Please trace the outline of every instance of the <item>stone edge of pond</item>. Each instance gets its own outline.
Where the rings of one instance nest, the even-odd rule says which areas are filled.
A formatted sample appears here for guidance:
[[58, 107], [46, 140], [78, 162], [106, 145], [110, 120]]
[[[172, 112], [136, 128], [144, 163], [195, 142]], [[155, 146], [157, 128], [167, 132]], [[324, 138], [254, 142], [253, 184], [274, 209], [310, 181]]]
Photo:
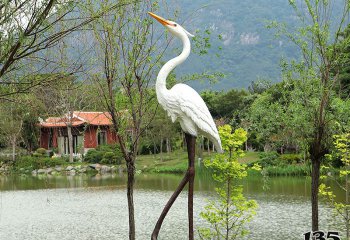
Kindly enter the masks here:
[[53, 167], [45, 167], [38, 169], [34, 169], [34, 170], [22, 168], [18, 169], [14, 169], [9, 165], [2, 165], [0, 168], [0, 175], [17, 174], [30, 174], [35, 176], [38, 175], [72, 175], [89, 173], [104, 174], [117, 173], [124, 172], [125, 168], [120, 165], [114, 165], [110, 166], [106, 165], [102, 165], [97, 163], [98, 164], [86, 164], [76, 165], [60, 166], [60, 165]]

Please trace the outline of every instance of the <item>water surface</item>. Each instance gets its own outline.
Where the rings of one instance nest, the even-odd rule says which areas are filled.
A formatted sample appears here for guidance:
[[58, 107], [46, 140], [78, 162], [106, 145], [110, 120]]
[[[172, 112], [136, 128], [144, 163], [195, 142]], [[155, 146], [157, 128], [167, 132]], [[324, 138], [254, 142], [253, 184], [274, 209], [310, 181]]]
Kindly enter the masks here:
[[[95, 176], [81, 175], [79, 176], [40, 176], [36, 177], [28, 176], [0, 176], [0, 239], [27, 239], [31, 240], [44, 239], [128, 239], [128, 222], [126, 192], [126, 176], [110, 175]], [[257, 200], [259, 207], [257, 215], [248, 226], [251, 233], [244, 239], [303, 239], [303, 234], [311, 229], [310, 178], [301, 177], [285, 177], [271, 178], [266, 182], [259, 176], [249, 177], [242, 182], [246, 197]], [[163, 207], [183, 176], [176, 175], [162, 175], [142, 174], [137, 176], [135, 186], [135, 213], [137, 232], [137, 239], [150, 239], [150, 235]], [[187, 192], [183, 192], [174, 204], [163, 224], [159, 239], [187, 239]], [[206, 199], [215, 197], [214, 191], [215, 185], [206, 174], [201, 174], [196, 177], [194, 206], [195, 216], [195, 228], [206, 224], [199, 216], [206, 203]], [[333, 217], [331, 209], [321, 202], [320, 207], [320, 229], [327, 231], [332, 230], [343, 231], [340, 219]]]

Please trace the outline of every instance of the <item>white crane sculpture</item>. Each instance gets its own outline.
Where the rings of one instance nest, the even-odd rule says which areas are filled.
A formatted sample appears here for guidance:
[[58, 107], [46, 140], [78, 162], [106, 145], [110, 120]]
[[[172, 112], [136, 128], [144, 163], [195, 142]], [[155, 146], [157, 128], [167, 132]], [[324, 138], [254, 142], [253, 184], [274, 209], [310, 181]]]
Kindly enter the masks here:
[[185, 176], [169, 200], [159, 218], [152, 234], [152, 240], [156, 240], [164, 219], [172, 205], [186, 184], [189, 183], [188, 198], [189, 239], [193, 240], [193, 188], [195, 172], [194, 164], [196, 135], [201, 134], [212, 141], [217, 151], [222, 153], [222, 148], [220, 138], [214, 121], [205, 103], [198, 93], [194, 89], [187, 85], [183, 84], [177, 84], [168, 90], [166, 87], [166, 79], [170, 72], [177, 66], [184, 62], [190, 54], [191, 48], [189, 37], [194, 36], [177, 23], [165, 19], [153, 13], [149, 12], [149, 14], [167, 28], [169, 32], [182, 41], [183, 45], [183, 49], [181, 54], [167, 62], [161, 69], [157, 77], [156, 84], [156, 92], [158, 101], [174, 122], [178, 119], [182, 129], [185, 133], [189, 163], [188, 169]]

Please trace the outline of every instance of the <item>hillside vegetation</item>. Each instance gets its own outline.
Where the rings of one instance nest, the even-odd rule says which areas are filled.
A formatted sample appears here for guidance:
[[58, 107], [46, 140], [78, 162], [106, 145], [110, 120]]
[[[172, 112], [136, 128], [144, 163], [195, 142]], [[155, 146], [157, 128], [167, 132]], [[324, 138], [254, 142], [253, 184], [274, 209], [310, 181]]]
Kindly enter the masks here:
[[[189, 83], [198, 90], [208, 89], [219, 90], [235, 88], [246, 88], [254, 81], [261, 79], [277, 82], [281, 81], [281, 70], [279, 66], [281, 58], [299, 58], [298, 49], [285, 39], [276, 39], [274, 35], [274, 31], [266, 27], [269, 21], [274, 21], [283, 22], [294, 27], [297, 23], [297, 18], [292, 8], [289, 4], [287, 0], [274, 0], [260, 1], [248, 0], [244, 1], [232, 0], [208, 0], [204, 1], [200, 0], [188, 1], [183, 0], [172, 2], [169, 6], [175, 8], [180, 9], [180, 13], [178, 17], [173, 17], [177, 22], [182, 23], [185, 28], [190, 32], [207, 29], [211, 30], [211, 48], [208, 54], [200, 57], [194, 54], [182, 65], [177, 68], [176, 72], [180, 75], [184, 73], [193, 73], [207, 71], [219, 71], [227, 75], [219, 83], [213, 84], [198, 81]], [[337, 0], [334, 4], [334, 11], [340, 11], [342, 7], [336, 8], [342, 2]], [[217, 37], [222, 35], [222, 41]], [[174, 44], [174, 46], [178, 46], [177, 40]], [[169, 57], [175, 54], [173, 51]]]

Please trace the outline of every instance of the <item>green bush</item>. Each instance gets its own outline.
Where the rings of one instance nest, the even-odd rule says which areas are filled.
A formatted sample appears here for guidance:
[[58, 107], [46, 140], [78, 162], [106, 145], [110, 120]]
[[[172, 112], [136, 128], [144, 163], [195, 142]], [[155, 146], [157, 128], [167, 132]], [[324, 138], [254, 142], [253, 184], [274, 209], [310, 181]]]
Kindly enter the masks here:
[[120, 149], [118, 145], [101, 145], [96, 148], [97, 149], [92, 149], [88, 151], [86, 155], [84, 157], [84, 161], [91, 163], [113, 164], [120, 164], [122, 159], [122, 155]]
[[39, 153], [35, 152], [31, 155], [34, 157], [42, 157], [45, 156]]
[[121, 158], [117, 158], [119, 157], [115, 154], [117, 153], [111, 152], [105, 152], [101, 161], [101, 163], [106, 164], [120, 164], [121, 162]]
[[115, 145], [99, 145], [95, 150], [103, 152], [114, 152], [118, 147], [118, 146], [114, 144]]
[[91, 163], [100, 163], [103, 157], [104, 152], [98, 151], [96, 149], [92, 149], [88, 151], [84, 157], [84, 161]]
[[284, 155], [280, 155], [279, 158], [282, 164], [294, 164], [301, 163], [303, 159], [302, 158], [300, 155], [301, 154], [282, 154]]
[[14, 168], [17, 169], [23, 168], [38, 169], [46, 167], [53, 167], [57, 165], [62, 165], [66, 163], [65, 159], [61, 158], [55, 158], [41, 157], [23, 156], [15, 161], [14, 164]]
[[0, 162], [8, 164], [8, 163], [12, 163], [12, 156], [0, 156]]
[[46, 149], [44, 148], [38, 148], [35, 153], [36, 153], [41, 156], [45, 156], [47, 153]]
[[277, 152], [263, 152], [259, 154], [259, 163], [263, 168], [269, 166], [276, 166], [280, 164], [279, 155]]

